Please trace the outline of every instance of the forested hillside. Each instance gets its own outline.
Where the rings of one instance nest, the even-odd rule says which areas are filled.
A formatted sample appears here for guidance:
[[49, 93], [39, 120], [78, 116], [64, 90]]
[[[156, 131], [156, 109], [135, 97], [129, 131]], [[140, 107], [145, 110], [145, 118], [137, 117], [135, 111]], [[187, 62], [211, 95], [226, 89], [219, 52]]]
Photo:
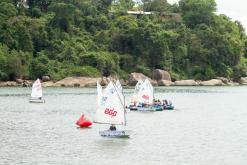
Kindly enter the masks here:
[[[226, 16], [216, 14], [217, 7], [214, 0], [182, 0], [177, 4], [171, 5], [165, 0], [144, 0], [138, 3], [131, 0], [25, 0], [0, 0], [0, 80], [13, 80], [17, 78], [34, 79], [48, 74], [54, 81], [69, 76], [105, 76], [118, 74], [121, 78], [127, 78], [128, 72], [141, 72], [147, 75], [151, 74], [152, 70], [157, 68], [169, 71], [174, 79], [186, 79], [190, 78], [203, 80], [221, 76], [231, 78], [237, 78], [241, 76], [247, 76], [247, 41], [244, 29], [240, 22], [235, 22]], [[147, 11], [152, 13], [128, 14], [127, 11]]]

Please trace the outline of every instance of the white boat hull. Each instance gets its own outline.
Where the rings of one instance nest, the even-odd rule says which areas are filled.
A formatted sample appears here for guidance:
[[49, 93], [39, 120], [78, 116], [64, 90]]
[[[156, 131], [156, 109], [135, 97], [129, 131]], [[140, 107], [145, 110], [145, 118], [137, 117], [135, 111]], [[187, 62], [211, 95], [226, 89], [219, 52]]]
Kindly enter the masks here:
[[45, 99], [41, 98], [43, 99], [34, 98], [30, 98], [29, 101], [31, 103], [45, 103]]
[[150, 106], [151, 107], [137, 107], [137, 111], [156, 111], [156, 109], [155, 108]]
[[106, 130], [104, 131], [100, 131], [99, 134], [104, 137], [117, 138], [129, 138], [130, 134], [130, 131], [129, 130], [115, 131]]

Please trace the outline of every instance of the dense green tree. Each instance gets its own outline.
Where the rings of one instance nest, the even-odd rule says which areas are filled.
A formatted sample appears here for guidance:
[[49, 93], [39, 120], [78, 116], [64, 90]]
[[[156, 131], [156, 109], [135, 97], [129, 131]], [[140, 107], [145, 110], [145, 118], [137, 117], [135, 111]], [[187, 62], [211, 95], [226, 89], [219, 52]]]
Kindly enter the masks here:
[[53, 0], [27, 0], [27, 4], [30, 10], [31, 10], [35, 7], [39, 7], [41, 11], [47, 12], [48, 8], [52, 1]]
[[188, 27], [193, 28], [197, 25], [203, 23], [207, 25], [210, 25], [214, 23], [214, 19], [215, 15], [214, 13], [216, 10], [216, 4], [215, 0], [180, 0], [179, 3], [179, 4], [182, 14], [183, 19], [185, 23]]
[[7, 19], [7, 18], [11, 17], [16, 16], [17, 12], [16, 8], [15, 7], [12, 3], [2, 2], [0, 2], [0, 17]]
[[168, 9], [170, 6], [170, 4], [166, 1], [168, 0], [142, 0], [144, 11], [152, 11], [161, 12], [168, 11]]
[[[166, 0], [145, 0], [136, 2], [132, 0], [49, 0], [1, 0], [0, 5], [0, 80], [12, 80], [18, 78], [30, 78], [35, 79], [44, 75], [49, 75], [52, 79], [57, 80], [69, 76], [95, 76], [117, 74], [124, 78], [131, 72], [142, 72], [150, 76], [152, 69], [158, 68], [170, 71], [173, 79], [187, 78], [206, 79], [222, 76], [238, 79], [239, 77], [247, 75], [247, 39], [245, 31], [240, 22], [232, 20], [225, 15], [215, 15], [216, 5], [215, 0], [182, 0], [177, 4], [170, 5]], [[155, 11], [151, 14], [128, 14], [127, 10], [140, 10], [141, 8], [145, 11]]]
[[59, 28], [65, 32], [70, 32], [72, 30], [72, 26], [74, 22], [75, 6], [71, 5], [72, 4], [58, 3], [53, 3], [51, 7], [51, 12], [52, 10], [55, 14], [54, 18], [51, 21], [52, 26]]

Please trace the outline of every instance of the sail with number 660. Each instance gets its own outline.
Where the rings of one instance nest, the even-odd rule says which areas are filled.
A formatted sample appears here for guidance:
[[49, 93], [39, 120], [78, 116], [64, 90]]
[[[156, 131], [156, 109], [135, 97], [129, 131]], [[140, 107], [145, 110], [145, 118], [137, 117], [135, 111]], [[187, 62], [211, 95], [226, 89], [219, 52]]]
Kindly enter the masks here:
[[97, 110], [95, 115], [94, 122], [99, 123], [106, 124], [125, 125], [126, 123], [125, 114], [125, 110], [124, 105], [121, 99], [121, 95], [122, 95], [116, 86], [113, 82], [110, 82], [106, 88], [104, 90]]

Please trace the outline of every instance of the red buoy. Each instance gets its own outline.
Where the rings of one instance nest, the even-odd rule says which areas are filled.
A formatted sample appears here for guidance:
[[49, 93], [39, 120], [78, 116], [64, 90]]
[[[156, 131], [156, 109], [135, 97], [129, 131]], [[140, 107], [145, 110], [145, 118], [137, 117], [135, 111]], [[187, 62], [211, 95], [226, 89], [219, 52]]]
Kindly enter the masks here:
[[82, 114], [78, 121], [76, 123], [78, 126], [83, 127], [88, 127], [92, 125], [92, 120], [87, 116], [83, 114]]

